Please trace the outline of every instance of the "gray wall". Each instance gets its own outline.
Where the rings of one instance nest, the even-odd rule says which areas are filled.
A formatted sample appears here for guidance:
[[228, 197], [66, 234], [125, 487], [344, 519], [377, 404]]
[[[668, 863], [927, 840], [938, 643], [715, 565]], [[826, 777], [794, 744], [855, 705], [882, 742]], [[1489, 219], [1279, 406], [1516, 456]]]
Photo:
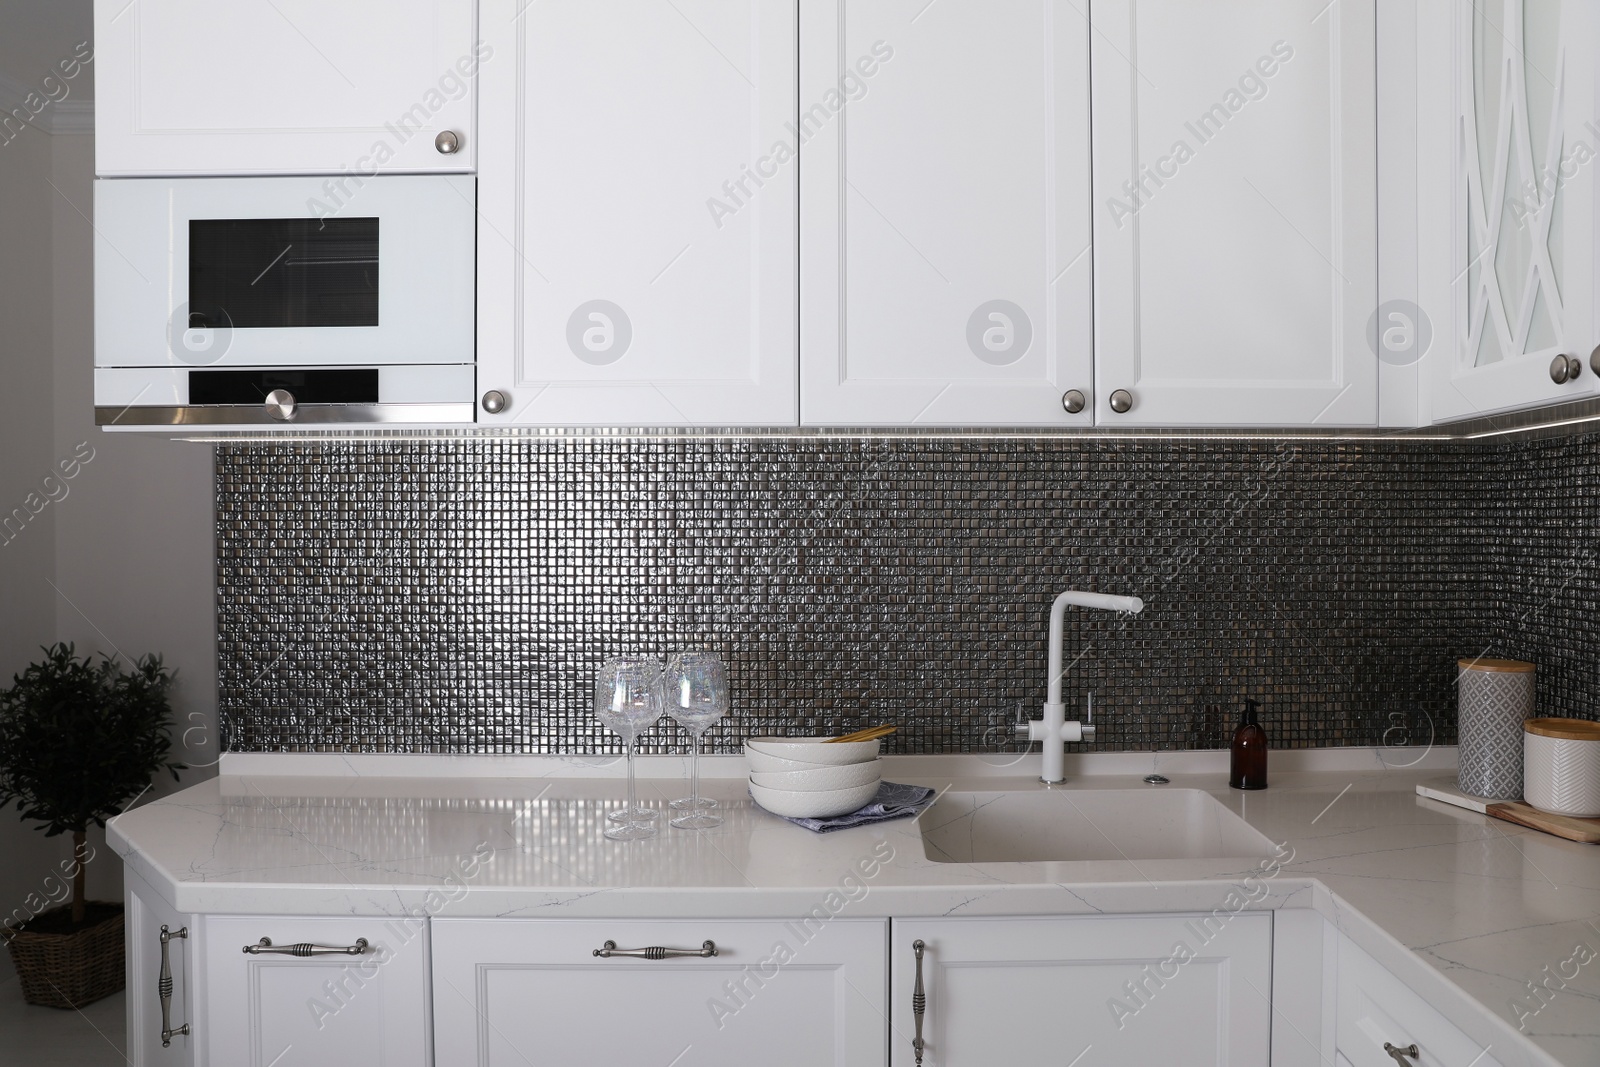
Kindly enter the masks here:
[[[17, 417], [4, 420], [0, 488], [7, 510], [62, 459], [93, 454], [23, 534], [0, 551], [0, 670], [6, 683], [45, 643], [73, 641], [80, 651], [138, 656], [155, 651], [180, 672], [175, 701], [182, 758], [196, 765], [185, 781], [207, 776], [216, 752], [212, 452], [208, 446], [96, 430], [92, 421], [93, 137], [32, 130], [0, 149], [0, 232], [9, 238], [0, 250], [0, 287], [7, 391]], [[70, 849], [57, 840], [45, 848], [14, 813], [0, 813], [0, 853], [23, 861], [0, 865], [0, 915], [12, 912]], [[120, 895], [121, 868], [95, 834], [100, 856], [90, 869], [89, 890], [100, 898]], [[170, 777], [148, 795], [171, 791]]]
[[[55, 594], [44, 579], [55, 574], [56, 504], [46, 504], [35, 517], [28, 508], [47, 498], [42, 482], [54, 465], [51, 195], [52, 139], [33, 130], [0, 148], [0, 342], [0, 384], [12, 402], [6, 418], [0, 420], [0, 520], [22, 511], [9, 526], [0, 526], [0, 678], [8, 679], [28, 662], [32, 651], [55, 638]], [[39, 888], [61, 849], [21, 824], [10, 811], [0, 813], [0, 856], [0, 916], [6, 915]]]

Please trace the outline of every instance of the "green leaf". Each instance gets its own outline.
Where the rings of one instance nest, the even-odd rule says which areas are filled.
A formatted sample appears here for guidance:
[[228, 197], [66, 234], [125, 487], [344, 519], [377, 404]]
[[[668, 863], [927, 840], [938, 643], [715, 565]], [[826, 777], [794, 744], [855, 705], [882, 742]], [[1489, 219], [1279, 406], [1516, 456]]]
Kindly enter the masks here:
[[24, 819], [38, 821], [46, 836], [85, 831], [90, 824], [101, 826], [147, 788], [156, 773], [166, 768], [175, 774], [183, 765], [170, 760], [172, 715], [168, 694], [174, 677], [157, 656], [146, 655], [125, 671], [103, 654], [100, 663], [78, 658], [72, 645], [63, 643], [44, 649], [45, 657], [14, 677], [13, 686], [0, 692], [0, 810], [15, 804]]

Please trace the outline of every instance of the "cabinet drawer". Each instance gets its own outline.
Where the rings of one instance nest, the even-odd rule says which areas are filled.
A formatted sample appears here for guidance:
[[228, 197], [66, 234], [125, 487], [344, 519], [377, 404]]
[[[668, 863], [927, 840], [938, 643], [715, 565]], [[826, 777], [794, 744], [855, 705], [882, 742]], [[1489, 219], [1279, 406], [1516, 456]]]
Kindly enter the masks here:
[[[882, 1067], [887, 1049], [886, 923], [880, 920], [682, 921], [442, 920], [433, 921], [435, 1031], [439, 1066], [540, 1063], [541, 1067], [581, 1067], [592, 1064], [693, 1064], [697, 1067]], [[652, 948], [683, 950], [691, 955], [650, 958], [595, 954], [609, 946], [622, 951]], [[709, 940], [717, 955], [698, 955]]]
[[[196, 1036], [208, 1047], [210, 1064], [258, 1067], [314, 1067], [366, 1063], [397, 1067], [425, 1067], [432, 1062], [428, 1004], [428, 941], [425, 923], [398, 920], [288, 917], [214, 917], [206, 920], [205, 954], [207, 995], [205, 1032]], [[302, 956], [260, 950], [270, 948], [284, 950], [301, 943], [330, 948], [356, 946], [359, 938], [367, 941], [361, 953]]]
[[1396, 1062], [1384, 1049], [1385, 1042], [1401, 1047], [1416, 1044], [1419, 1054], [1414, 1063], [1421, 1067], [1500, 1067], [1497, 1061], [1485, 1053], [1484, 1047], [1468, 1037], [1363, 950], [1341, 936], [1338, 966], [1337, 1049], [1352, 1067], [1395, 1067]]

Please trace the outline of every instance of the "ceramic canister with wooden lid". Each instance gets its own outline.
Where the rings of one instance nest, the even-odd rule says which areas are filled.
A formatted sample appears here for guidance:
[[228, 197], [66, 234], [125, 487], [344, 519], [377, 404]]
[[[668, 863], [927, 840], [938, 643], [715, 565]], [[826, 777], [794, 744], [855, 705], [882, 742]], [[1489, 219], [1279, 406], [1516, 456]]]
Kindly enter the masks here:
[[1524, 722], [1525, 798], [1528, 804], [1547, 813], [1583, 818], [1600, 817], [1600, 723], [1583, 720], [1558, 718], [1537, 718]]
[[1533, 715], [1535, 694], [1535, 665], [1523, 661], [1478, 658], [1458, 660], [1458, 785], [1465, 793], [1482, 798], [1520, 799], [1523, 792], [1523, 723]]

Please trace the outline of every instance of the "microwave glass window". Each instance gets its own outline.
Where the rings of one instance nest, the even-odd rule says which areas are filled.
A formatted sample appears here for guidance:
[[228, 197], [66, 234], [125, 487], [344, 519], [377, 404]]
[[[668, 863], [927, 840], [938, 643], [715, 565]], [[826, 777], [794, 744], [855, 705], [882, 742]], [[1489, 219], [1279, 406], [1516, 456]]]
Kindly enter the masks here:
[[191, 220], [189, 224], [189, 285], [190, 329], [366, 327], [379, 326], [379, 218], [279, 219]]

